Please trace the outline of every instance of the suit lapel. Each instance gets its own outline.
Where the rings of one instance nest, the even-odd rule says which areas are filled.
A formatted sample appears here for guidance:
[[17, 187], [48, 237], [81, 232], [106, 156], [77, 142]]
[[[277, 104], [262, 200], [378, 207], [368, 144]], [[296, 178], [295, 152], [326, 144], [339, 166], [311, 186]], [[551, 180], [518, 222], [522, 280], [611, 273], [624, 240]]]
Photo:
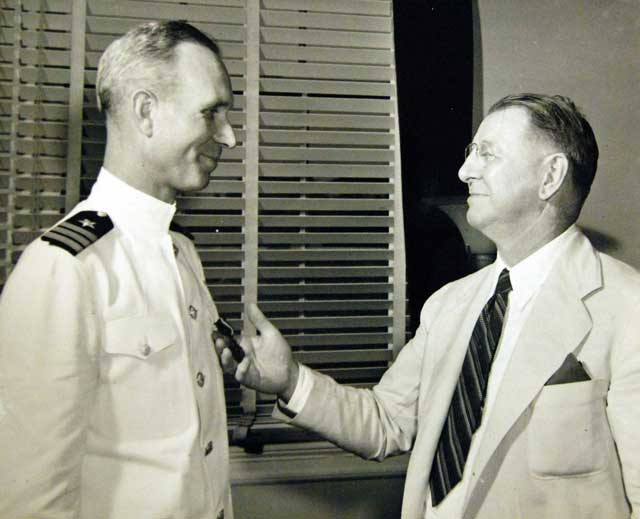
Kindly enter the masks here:
[[491, 478], [480, 478], [505, 436], [542, 389], [545, 383], [563, 362], [567, 355], [577, 349], [591, 329], [592, 322], [583, 302], [583, 298], [602, 285], [599, 262], [591, 245], [582, 234], [578, 234], [568, 243], [568, 248], [558, 260], [540, 291], [519, 338], [498, 391], [491, 414], [487, 417], [486, 427], [474, 466], [469, 498], [491, 483]]
[[423, 517], [431, 464], [453, 392], [459, 376], [471, 333], [480, 312], [486, 301], [484, 285], [492, 281], [493, 266], [487, 268], [465, 279], [465, 284], [457, 289], [454, 296], [439, 310], [438, 325], [430, 328], [426, 348], [430, 349], [426, 354], [421, 390], [419, 414], [422, 418], [418, 430], [407, 473], [403, 503], [403, 517]]

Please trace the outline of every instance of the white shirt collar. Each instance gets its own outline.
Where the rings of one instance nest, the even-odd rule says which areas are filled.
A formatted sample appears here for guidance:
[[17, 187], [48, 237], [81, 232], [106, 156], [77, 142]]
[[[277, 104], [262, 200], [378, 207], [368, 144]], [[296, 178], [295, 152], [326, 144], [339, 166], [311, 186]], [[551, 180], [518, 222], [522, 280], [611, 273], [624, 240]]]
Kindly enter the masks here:
[[102, 167], [89, 197], [88, 201], [98, 209], [107, 212], [117, 226], [129, 234], [151, 237], [161, 235], [166, 235], [176, 210], [175, 204], [169, 204], [134, 188], [118, 178]]
[[578, 231], [576, 225], [572, 225], [558, 236], [515, 265], [509, 268], [498, 252], [494, 268], [495, 284], [501, 271], [505, 268], [509, 269], [511, 282], [513, 289], [513, 295], [509, 302], [523, 308], [527, 303], [537, 292], [545, 281], [557, 258], [569, 241]]

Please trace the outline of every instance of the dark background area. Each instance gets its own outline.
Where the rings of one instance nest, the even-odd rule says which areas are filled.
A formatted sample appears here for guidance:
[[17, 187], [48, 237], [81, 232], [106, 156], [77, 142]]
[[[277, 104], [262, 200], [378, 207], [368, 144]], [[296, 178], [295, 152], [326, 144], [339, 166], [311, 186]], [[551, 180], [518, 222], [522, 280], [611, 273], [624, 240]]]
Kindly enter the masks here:
[[467, 193], [466, 185], [459, 181], [457, 173], [463, 161], [465, 147], [472, 139], [473, 59], [473, 29], [471, 0], [401, 0], [394, 3], [396, 62], [402, 169], [403, 195], [410, 323], [410, 333], [414, 332], [418, 322], [420, 308], [429, 295], [447, 282], [469, 273], [469, 264], [464, 243], [458, 229], [444, 213], [429, 203], [435, 198], [463, 196]]

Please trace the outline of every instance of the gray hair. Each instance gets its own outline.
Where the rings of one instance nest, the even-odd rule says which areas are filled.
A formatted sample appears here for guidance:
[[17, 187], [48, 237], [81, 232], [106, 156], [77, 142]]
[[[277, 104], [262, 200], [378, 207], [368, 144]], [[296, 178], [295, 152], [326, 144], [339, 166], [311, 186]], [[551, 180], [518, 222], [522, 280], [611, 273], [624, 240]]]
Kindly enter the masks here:
[[573, 180], [578, 196], [578, 211], [582, 206], [590, 191], [596, 172], [599, 153], [597, 142], [592, 128], [584, 115], [571, 99], [564, 96], [527, 93], [509, 95], [499, 100], [489, 109], [489, 113], [510, 107], [520, 107], [526, 109], [533, 127], [559, 148], [568, 158], [570, 165], [570, 174]]
[[142, 81], [151, 89], [161, 92], [174, 83], [174, 75], [167, 73], [175, 58], [175, 49], [181, 42], [192, 42], [209, 49], [220, 59], [220, 49], [214, 40], [183, 20], [179, 21], [157, 21], [145, 23], [134, 28], [110, 44], [104, 52], [99, 61], [96, 84], [96, 91], [98, 108], [110, 116], [114, 116], [125, 97], [128, 89]]

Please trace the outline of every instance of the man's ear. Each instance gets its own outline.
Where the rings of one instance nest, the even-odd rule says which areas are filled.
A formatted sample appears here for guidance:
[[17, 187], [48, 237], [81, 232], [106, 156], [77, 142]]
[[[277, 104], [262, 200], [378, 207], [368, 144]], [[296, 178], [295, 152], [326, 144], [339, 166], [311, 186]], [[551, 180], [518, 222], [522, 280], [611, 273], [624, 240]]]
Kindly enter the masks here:
[[154, 93], [147, 90], [142, 89], [135, 92], [132, 97], [133, 105], [133, 114], [135, 123], [141, 133], [150, 138], [153, 134], [154, 127], [153, 122], [153, 116], [157, 106], [158, 102], [157, 96]]
[[569, 172], [569, 162], [567, 156], [563, 153], [555, 153], [545, 158], [541, 166], [543, 175], [541, 184], [539, 190], [539, 197], [543, 200], [549, 200], [560, 188], [563, 184]]

